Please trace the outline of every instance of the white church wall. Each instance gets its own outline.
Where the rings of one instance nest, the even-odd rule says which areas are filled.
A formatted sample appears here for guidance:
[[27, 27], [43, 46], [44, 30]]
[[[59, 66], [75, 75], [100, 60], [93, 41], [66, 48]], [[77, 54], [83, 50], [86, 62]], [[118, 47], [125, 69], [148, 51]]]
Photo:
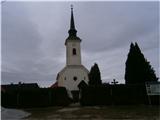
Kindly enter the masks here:
[[[85, 68], [84, 69], [82, 65], [81, 67], [73, 68], [70, 67], [70, 68], [67, 67], [62, 73], [58, 73], [60, 74], [60, 76], [58, 80], [58, 86], [61, 86], [66, 87], [67, 90], [80, 90], [78, 89], [78, 85], [83, 79], [88, 85], [88, 72]], [[77, 80], [74, 80], [74, 77], [77, 77]]]
[[[81, 55], [80, 48], [81, 50], [80, 46], [80, 42], [76, 40], [71, 40], [67, 42], [66, 47], [66, 51], [67, 65], [81, 65]], [[76, 50], [76, 55], [73, 55], [73, 51], [74, 47]]]

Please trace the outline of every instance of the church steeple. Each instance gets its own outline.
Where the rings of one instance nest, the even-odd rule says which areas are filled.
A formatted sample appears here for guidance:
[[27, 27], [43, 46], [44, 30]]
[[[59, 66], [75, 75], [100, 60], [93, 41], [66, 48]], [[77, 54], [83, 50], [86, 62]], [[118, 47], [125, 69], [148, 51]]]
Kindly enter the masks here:
[[72, 41], [73, 42], [77, 41], [76, 42], [78, 41], [81, 42], [81, 40], [78, 36], [77, 38], [77, 30], [75, 28], [74, 18], [73, 11], [73, 5], [71, 5], [71, 14], [70, 25], [70, 29], [68, 30], [69, 36], [67, 38], [65, 42], [65, 46], [67, 43], [67, 42], [71, 41], [70, 42]]
[[[74, 18], [73, 11], [73, 7], [71, 4], [71, 14], [70, 23], [70, 27], [68, 31], [69, 34], [66, 40], [65, 39], [66, 53], [66, 64], [64, 68], [57, 74], [57, 78], [58, 86], [63, 87], [70, 91], [79, 91], [78, 85], [83, 81], [84, 82], [87, 84], [89, 80], [88, 78], [88, 74], [89, 72], [81, 63], [81, 39], [76, 35], [77, 31], [75, 28]], [[73, 95], [72, 97], [74, 97]]]
[[69, 37], [78, 37], [76, 36], [77, 30], [75, 28], [74, 20], [73, 9], [73, 5], [71, 5], [71, 15], [70, 26], [70, 30], [68, 31], [69, 35]]
[[71, 5], [71, 18], [70, 25], [70, 29], [75, 29], [74, 21], [73, 10], [73, 5]]

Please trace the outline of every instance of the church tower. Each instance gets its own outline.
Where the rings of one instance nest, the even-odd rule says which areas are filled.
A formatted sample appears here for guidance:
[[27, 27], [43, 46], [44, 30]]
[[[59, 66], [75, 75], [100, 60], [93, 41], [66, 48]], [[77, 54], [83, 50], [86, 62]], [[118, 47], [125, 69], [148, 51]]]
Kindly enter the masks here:
[[71, 6], [71, 12], [70, 27], [69, 32], [68, 30], [69, 35], [65, 42], [66, 50], [66, 66], [57, 74], [57, 78], [58, 86], [62, 87], [66, 87], [67, 90], [71, 91], [78, 90], [78, 86], [80, 82], [84, 81], [87, 85], [88, 83], [88, 73], [89, 73], [87, 69], [81, 64], [81, 40], [78, 36], [77, 38], [77, 31], [75, 27], [74, 20], [73, 10], [73, 6]]
[[81, 65], [81, 52], [80, 48], [81, 50], [80, 45], [81, 39], [79, 37], [78, 38], [76, 34], [77, 32], [75, 28], [74, 19], [73, 13], [73, 9], [71, 6], [71, 15], [70, 26], [70, 30], [68, 31], [69, 35], [69, 37], [67, 38], [65, 43], [66, 47], [66, 61], [67, 59], [66, 64], [69, 65]]

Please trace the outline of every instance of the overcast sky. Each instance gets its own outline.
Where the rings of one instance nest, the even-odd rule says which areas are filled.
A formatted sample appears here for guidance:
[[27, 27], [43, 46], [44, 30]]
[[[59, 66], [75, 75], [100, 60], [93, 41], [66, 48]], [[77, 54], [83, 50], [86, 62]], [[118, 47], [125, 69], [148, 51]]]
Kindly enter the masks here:
[[82, 56], [82, 63], [89, 71], [94, 62], [98, 63], [100, 69], [103, 82], [109, 82], [115, 79], [121, 83], [124, 83], [125, 63], [131, 42], [137, 42], [144, 55], [154, 68], [158, 77], [159, 75], [159, 65], [158, 61], [159, 57], [159, 12], [158, 2], [4, 2], [2, 5], [2, 47], [2, 84], [14, 83], [18, 83], [19, 81], [27, 83], [30, 82], [36, 82], [43, 87], [48, 87], [56, 81], [56, 74], [66, 65], [65, 47], [64, 43], [66, 38], [68, 37], [68, 32], [70, 24], [70, 5], [74, 4], [74, 11], [75, 25], [77, 30], [77, 34], [82, 40], [81, 44]]

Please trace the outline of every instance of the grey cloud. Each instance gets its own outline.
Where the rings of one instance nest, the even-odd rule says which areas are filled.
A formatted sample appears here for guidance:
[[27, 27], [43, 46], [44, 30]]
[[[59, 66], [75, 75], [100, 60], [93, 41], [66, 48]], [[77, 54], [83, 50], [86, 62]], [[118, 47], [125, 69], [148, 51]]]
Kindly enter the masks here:
[[1, 78], [2, 78], [1, 84], [5, 84], [16, 83], [22, 82], [23, 83], [37, 83], [41, 86], [39, 87], [48, 87], [53, 84], [54, 81], [53, 80], [54, 77], [51, 75], [44, 76], [43, 74], [43, 76], [40, 74], [35, 74], [37, 73], [31, 74], [30, 74], [26, 72], [27, 73], [15, 72], [17, 73], [9, 72], [3, 72], [0, 74], [2, 74]]
[[[110, 5], [113, 5], [111, 6], [107, 5], [99, 6], [95, 9], [91, 7], [89, 12], [85, 13], [87, 14], [88, 13], [89, 14], [83, 18], [89, 18], [89, 16], [95, 16], [95, 17], [81, 24], [85, 26], [86, 26], [87, 31], [85, 35], [86, 44], [84, 45], [86, 49], [86, 51], [93, 52], [100, 52], [104, 50], [108, 50], [119, 47], [130, 44], [131, 41], [136, 41], [143, 36], [143, 40], [144, 39], [146, 35], [154, 31], [158, 32], [157, 29], [158, 19], [157, 4], [155, 8], [155, 9], [148, 3], [138, 4], [132, 3], [132, 4], [128, 2], [114, 3], [111, 2]], [[107, 13], [107, 6], [109, 6], [110, 10], [109, 9]], [[93, 46], [95, 47], [87, 47], [88, 45]], [[99, 21], [96, 23], [94, 22]], [[153, 9], [148, 9], [151, 8]], [[98, 12], [95, 11], [97, 10]], [[109, 13], [111, 14], [106, 14]]]
[[[5, 6], [6, 8], [5, 4], [2, 8], [2, 66], [3, 64], [4, 66], [3, 61], [7, 62], [6, 61], [13, 64], [17, 64], [17, 67], [22, 67], [21, 71], [22, 69], [23, 71], [23, 65], [26, 67], [33, 66], [30, 64], [34, 64], [34, 60], [39, 58], [40, 56], [39, 45], [41, 42], [40, 34], [37, 32], [36, 28], [28, 18], [27, 12], [25, 11], [24, 6], [18, 6], [18, 4], [16, 4], [12, 6], [12, 3], [8, 4], [7, 4], [10, 9], [6, 9]], [[24, 69], [29, 71], [29, 67], [28, 69]]]
[[27, 82], [37, 82], [43, 86], [46, 86], [55, 82], [56, 75], [65, 65], [65, 49], [64, 42], [68, 35], [69, 24], [70, 20], [70, 4], [74, 4], [74, 11], [75, 23], [78, 35], [82, 40], [82, 62], [89, 70], [95, 61], [99, 64], [104, 82], [112, 80], [114, 78], [120, 80], [120, 82], [124, 82], [125, 61], [129, 50], [129, 46], [131, 42], [137, 42], [144, 53], [146, 58], [150, 60], [158, 75], [158, 68], [159, 30], [158, 26], [159, 22], [158, 15], [158, 6], [157, 2], [7, 2], [2, 5], [2, 77], [2, 83], [10, 83], [12, 80], [17, 82], [21, 80]]

